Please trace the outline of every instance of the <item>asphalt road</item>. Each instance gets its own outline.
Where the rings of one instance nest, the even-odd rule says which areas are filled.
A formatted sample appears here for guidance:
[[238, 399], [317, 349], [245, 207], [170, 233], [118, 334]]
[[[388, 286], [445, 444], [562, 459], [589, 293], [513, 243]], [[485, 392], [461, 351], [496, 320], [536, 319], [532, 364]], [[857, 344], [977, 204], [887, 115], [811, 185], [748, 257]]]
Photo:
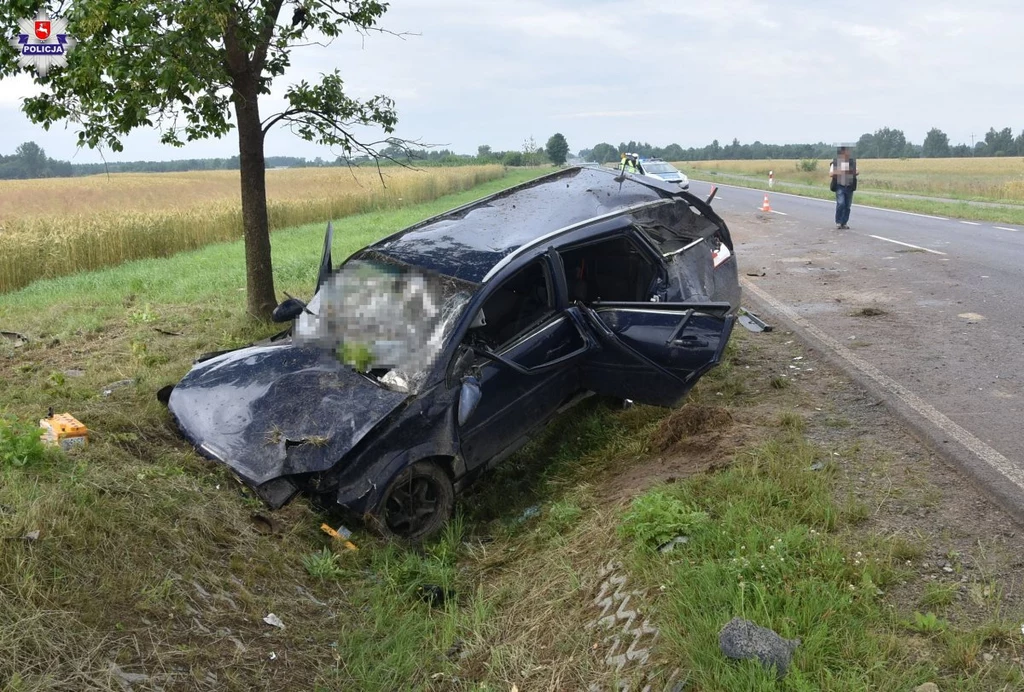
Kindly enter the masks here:
[[[835, 229], [834, 203], [770, 191], [771, 213], [760, 212], [764, 191], [721, 185], [713, 205], [732, 229], [744, 284], [744, 304], [767, 319], [783, 321], [896, 410], [925, 438], [1024, 522], [1024, 227], [953, 219], [860, 206], [855, 202], [847, 230]], [[706, 198], [711, 185], [693, 180], [690, 191]], [[864, 316], [864, 307], [883, 313]]]

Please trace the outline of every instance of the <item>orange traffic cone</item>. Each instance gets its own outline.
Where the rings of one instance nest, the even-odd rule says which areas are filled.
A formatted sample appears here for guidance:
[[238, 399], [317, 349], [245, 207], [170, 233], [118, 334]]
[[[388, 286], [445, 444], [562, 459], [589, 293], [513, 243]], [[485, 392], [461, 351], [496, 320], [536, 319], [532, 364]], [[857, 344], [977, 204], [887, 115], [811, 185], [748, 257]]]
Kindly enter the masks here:
[[769, 201], [767, 193], [764, 196], [763, 203], [761, 209], [762, 212], [772, 212]]

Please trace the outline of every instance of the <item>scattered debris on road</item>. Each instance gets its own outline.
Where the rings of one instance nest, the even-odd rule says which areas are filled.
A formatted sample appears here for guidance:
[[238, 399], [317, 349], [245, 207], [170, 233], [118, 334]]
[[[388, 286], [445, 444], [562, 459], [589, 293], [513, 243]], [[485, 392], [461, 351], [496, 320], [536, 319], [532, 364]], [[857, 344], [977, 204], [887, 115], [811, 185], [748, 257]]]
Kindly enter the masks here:
[[88, 443], [88, 428], [69, 413], [54, 414], [52, 407], [48, 411], [46, 418], [40, 419], [39, 426], [43, 431], [41, 439], [45, 443], [59, 447], [66, 452], [76, 447], [85, 447]]
[[683, 545], [689, 542], [689, 536], [678, 536], [662, 544], [657, 548], [658, 552], [664, 553], [671, 552], [679, 545]]
[[115, 663], [111, 663], [109, 671], [121, 684], [124, 689], [131, 689], [132, 684], [141, 684], [149, 682], [150, 678], [148, 675], [139, 673], [130, 673], [123, 670]]
[[23, 346], [29, 342], [28, 338], [20, 333], [8, 331], [0, 331], [0, 338], [11, 341], [16, 348]]
[[117, 381], [107, 385], [102, 392], [102, 397], [109, 397], [114, 391], [134, 384], [135, 380], [130, 378]]
[[739, 312], [738, 322], [749, 331], [756, 333], [773, 331], [773, 327], [765, 322], [755, 314], [742, 307]]
[[330, 536], [347, 549], [353, 551], [359, 550], [350, 540], [352, 534], [350, 530], [343, 526], [341, 526], [336, 530], [325, 523], [321, 525], [321, 530]]
[[435, 584], [422, 584], [417, 589], [417, 593], [419, 598], [433, 607], [443, 607], [447, 601], [454, 597], [455, 593], [451, 590]]

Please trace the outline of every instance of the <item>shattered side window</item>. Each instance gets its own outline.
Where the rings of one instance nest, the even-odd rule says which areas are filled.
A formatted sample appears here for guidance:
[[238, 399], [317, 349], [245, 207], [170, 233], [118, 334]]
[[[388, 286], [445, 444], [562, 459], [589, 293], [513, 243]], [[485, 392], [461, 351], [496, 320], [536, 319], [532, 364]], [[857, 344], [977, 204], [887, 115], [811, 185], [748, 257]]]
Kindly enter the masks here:
[[398, 263], [376, 254], [358, 258], [346, 263], [325, 283], [295, 324], [294, 341], [299, 346], [313, 346], [333, 351], [342, 362], [370, 375], [382, 385], [397, 391], [416, 393], [423, 384], [477, 285]]
[[683, 249], [695, 241], [704, 238], [712, 238], [718, 235], [719, 228], [718, 224], [702, 215], [699, 211], [690, 205], [681, 201], [677, 203], [648, 210], [636, 219], [636, 228], [651, 241], [663, 256], [668, 256]]

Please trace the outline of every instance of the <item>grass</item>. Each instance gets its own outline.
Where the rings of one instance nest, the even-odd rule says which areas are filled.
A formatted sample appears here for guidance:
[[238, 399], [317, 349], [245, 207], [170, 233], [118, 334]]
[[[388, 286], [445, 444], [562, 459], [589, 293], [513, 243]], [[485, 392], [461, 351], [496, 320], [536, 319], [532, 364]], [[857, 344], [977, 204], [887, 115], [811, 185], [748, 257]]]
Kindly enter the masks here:
[[[653, 541], [637, 542], [630, 566], [659, 597], [652, 608], [665, 640], [661, 656], [689, 671], [690, 683], [703, 690], [825, 690], [912, 689], [923, 682], [948, 680], [957, 689], [990, 689], [989, 671], [979, 670], [975, 660], [987, 627], [956, 629], [930, 611], [899, 618], [886, 604], [886, 592], [909, 577], [901, 550], [886, 540], [864, 541], [836, 504], [826, 475], [806, 471], [817, 450], [795, 431], [785, 431], [744, 454], [732, 467], [713, 475], [702, 475], [638, 498], [622, 519], [627, 530], [639, 529], [662, 536], [682, 531], [690, 540], [673, 551], [670, 558], [649, 549]], [[788, 638], [801, 638], [790, 673], [781, 684], [756, 663], [733, 664], [720, 656], [717, 633], [733, 615], [749, 619]], [[933, 605], [947, 605], [949, 588], [929, 586], [922, 600]], [[1024, 684], [1019, 669], [1003, 665], [999, 672], [1009, 683]], [[928, 643], [908, 645], [907, 633], [929, 635]], [[686, 517], [701, 517], [682, 524], [677, 518], [684, 507]]]
[[[1024, 160], [1016, 157], [1007, 158], [955, 159], [864, 160], [860, 165], [865, 172], [860, 178], [854, 203], [897, 210], [998, 223], [1024, 224]], [[828, 200], [835, 199], [827, 185], [828, 161], [823, 161], [815, 172], [800, 171], [794, 161], [712, 161], [677, 164], [684, 172], [697, 179], [713, 179], [717, 173], [742, 176], [736, 184], [768, 191], [767, 178], [769, 169], [775, 172], [774, 191]], [[955, 201], [939, 201], [912, 197], [895, 197], [896, 193], [910, 195], [936, 195]], [[989, 207], [969, 203], [973, 201], [1020, 205], [1020, 207]]]
[[[601, 612], [592, 604], [608, 560], [621, 560], [646, 614], [662, 629], [651, 669], [683, 664], [700, 689], [906, 689], [930, 679], [955, 689], [991, 689], [992, 675], [1019, 683], [1009, 666], [979, 664], [985, 651], [1013, 647], [1012, 617], [918, 636], [912, 608], [894, 613], [882, 594], [906, 575], [904, 561], [919, 556], [908, 540], [862, 534], [857, 527], [873, 508], [836, 499], [834, 470], [807, 471], [824, 454], [806, 439], [807, 422], [789, 407], [794, 391], [776, 389], [743, 367], [757, 347], [752, 337], [737, 333], [723, 364], [700, 381], [683, 408], [673, 412], [650, 407], [612, 408], [592, 397], [558, 420], [461, 500], [459, 514], [439, 540], [416, 550], [374, 539], [355, 526], [356, 553], [335, 546], [319, 525], [338, 522], [301, 499], [272, 515], [219, 466], [201, 459], [179, 439], [152, 392], [184, 373], [197, 352], [247, 343], [274, 329], [244, 319], [242, 248], [237, 242], [79, 275], [42, 281], [0, 298], [0, 325], [31, 337], [28, 345], [0, 342], [0, 500], [0, 687], [13, 690], [120, 688], [130, 678], [137, 686], [176, 689], [582, 689], [616, 680], [601, 656], [601, 634], [588, 627]], [[711, 451], [724, 468], [653, 487], [624, 509], [611, 498], [617, 477], [651, 462], [651, 454], [690, 449], [710, 425], [731, 435], [742, 412], [767, 405], [772, 413], [761, 422], [770, 431], [735, 451]], [[717, 629], [735, 614], [803, 639], [793, 670], [780, 686], [755, 666], [726, 664], [715, 651]], [[386, 233], [532, 175], [526, 172], [412, 208], [347, 217], [336, 225], [334, 253], [340, 258]], [[273, 235], [277, 285], [297, 295], [309, 294], [323, 228], [317, 223]], [[29, 430], [48, 406], [72, 412], [92, 429], [89, 447], [71, 454], [39, 454]], [[665, 554], [656, 547], [682, 533], [690, 540]], [[284, 630], [263, 622], [270, 612], [282, 619]]]
[[[62, 276], [148, 257], [160, 257], [242, 237], [238, 171], [207, 171], [201, 172], [149, 174], [128, 173], [77, 178], [0, 181], [0, 294], [22, 287], [37, 279]], [[384, 211], [429, 201], [504, 177], [505, 171], [500, 165], [416, 170], [394, 168], [383, 171], [384, 183], [374, 169], [312, 168], [267, 171], [268, 220], [272, 231], [372, 211]]]

